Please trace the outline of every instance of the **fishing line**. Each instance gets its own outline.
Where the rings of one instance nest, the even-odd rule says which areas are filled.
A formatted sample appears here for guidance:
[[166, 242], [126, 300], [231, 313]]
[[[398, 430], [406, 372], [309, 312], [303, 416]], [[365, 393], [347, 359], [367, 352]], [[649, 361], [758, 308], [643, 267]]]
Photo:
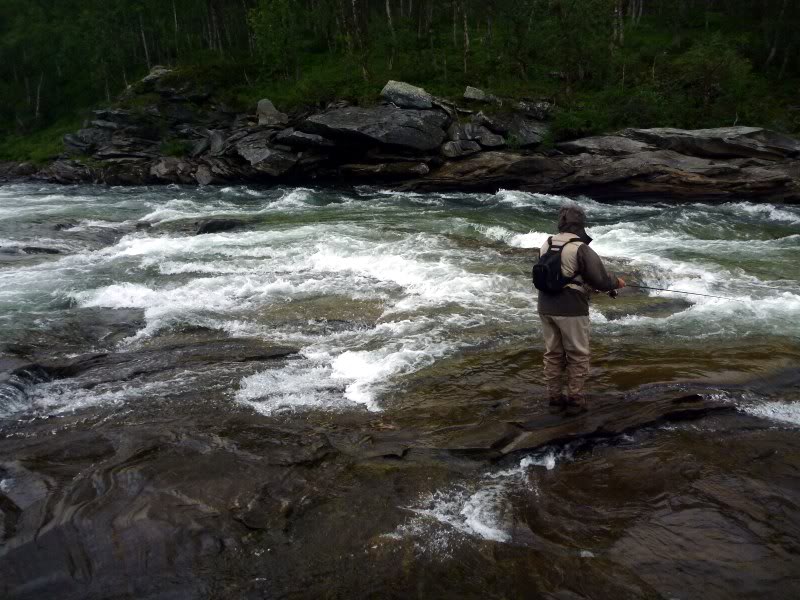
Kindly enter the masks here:
[[677, 290], [673, 290], [662, 288], [651, 287], [639, 285], [631, 284], [626, 284], [626, 287], [634, 288], [668, 292], [700, 296], [728, 300], [732, 301], [743, 302], [743, 300], [733, 298], [714, 295], [683, 291]]

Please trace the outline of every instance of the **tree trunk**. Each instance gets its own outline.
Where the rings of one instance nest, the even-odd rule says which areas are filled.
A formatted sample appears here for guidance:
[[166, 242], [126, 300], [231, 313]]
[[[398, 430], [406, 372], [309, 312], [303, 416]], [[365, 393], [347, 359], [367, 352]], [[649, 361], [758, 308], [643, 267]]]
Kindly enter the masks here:
[[778, 76], [779, 80], [783, 80], [785, 73], [789, 60], [792, 48], [792, 45], [787, 45], [784, 52], [784, 56]]
[[461, 8], [463, 19], [464, 46], [463, 51], [463, 70], [466, 75], [468, 71], [468, 59], [470, 43], [469, 35], [468, 22], [467, 16], [466, 9], [462, 0], [461, 4]]
[[37, 86], [36, 96], [35, 111], [34, 117], [38, 120], [40, 113], [41, 89], [42, 87], [44, 74], [42, 71], [40, 74], [39, 82]]
[[179, 45], [179, 29], [177, 11], [176, 7], [175, 0], [173, 0], [172, 5], [173, 9], [174, 23], [174, 33], [175, 53], [176, 58], [179, 53], [178, 49]]
[[149, 52], [143, 26], [143, 22], [141, 14], [139, 14], [139, 20], [141, 37], [145, 55], [148, 71], [151, 70], [151, 65]]
[[452, 32], [453, 38], [453, 47], [457, 48], [458, 44], [457, 35], [458, 8], [458, 4], [455, 2], [453, 2], [453, 28]]
[[390, 3], [390, 0], [385, 0], [385, 7], [386, 11], [388, 28], [389, 28], [393, 43], [397, 42], [396, 41], [396, 34], [394, 26], [393, 21]]

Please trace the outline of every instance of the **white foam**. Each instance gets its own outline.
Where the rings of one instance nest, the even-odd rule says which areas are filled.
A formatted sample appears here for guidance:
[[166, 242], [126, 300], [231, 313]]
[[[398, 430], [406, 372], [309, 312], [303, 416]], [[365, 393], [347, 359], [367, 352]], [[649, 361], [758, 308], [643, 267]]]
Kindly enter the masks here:
[[294, 361], [280, 368], [275, 368], [243, 378], [235, 395], [235, 399], [263, 414], [268, 415], [283, 411], [309, 408], [334, 409], [343, 407], [341, 385], [331, 378], [331, 368], [322, 361], [307, 359], [302, 361]]
[[155, 395], [161, 395], [175, 390], [176, 381], [163, 381], [140, 384], [131, 383], [119, 388], [112, 388], [102, 384], [90, 389], [81, 388], [75, 380], [58, 380], [32, 386], [29, 392], [31, 406], [34, 411], [50, 415], [59, 415], [79, 411], [89, 407], [115, 405], [119, 405], [139, 399], [151, 398]]
[[[498, 484], [480, 489], [472, 493], [463, 488], [459, 488], [445, 492], [436, 492], [422, 498], [417, 506], [406, 508], [415, 515], [399, 527], [395, 534], [401, 536], [419, 537], [432, 548], [440, 552], [444, 551], [452, 544], [452, 533], [503, 543], [510, 540], [510, 535], [502, 517], [502, 510], [504, 486]], [[436, 532], [430, 529], [431, 524], [445, 527], [444, 531]]]
[[784, 208], [780, 208], [773, 204], [763, 203], [756, 204], [748, 202], [737, 202], [735, 203], [727, 203], [722, 206], [728, 209], [735, 213], [742, 211], [753, 216], [764, 217], [768, 220], [785, 223], [796, 224], [800, 224], [800, 213], [792, 212], [790, 207]]
[[745, 406], [740, 406], [738, 409], [751, 415], [800, 427], [800, 402], [794, 402], [790, 403], [770, 401], [757, 404], [749, 404]]
[[559, 451], [547, 450], [523, 457], [515, 467], [498, 471], [490, 471], [484, 474], [474, 486], [458, 485], [423, 495], [415, 505], [405, 508], [414, 514], [392, 533], [397, 536], [416, 538], [421, 549], [445, 555], [457, 540], [453, 535], [476, 538], [499, 543], [510, 543], [514, 529], [513, 508], [510, 501], [511, 495], [524, 489], [537, 495], [537, 489], [529, 476], [533, 467], [543, 467], [548, 471], [554, 469], [558, 461], [572, 458], [568, 448]]
[[520, 233], [512, 231], [501, 226], [487, 226], [479, 224], [472, 226], [478, 231], [486, 237], [493, 240], [504, 242], [510, 246], [521, 248], [540, 248], [548, 238], [550, 234], [534, 231], [530, 231], [526, 233]]
[[262, 204], [242, 204], [226, 201], [222, 202], [202, 203], [186, 198], [175, 198], [164, 204], [150, 204], [155, 209], [141, 217], [141, 221], [153, 224], [163, 224], [183, 220], [199, 219], [213, 217], [231, 217], [253, 215], [260, 215], [276, 212], [294, 212], [314, 207], [308, 203], [315, 191], [308, 188], [296, 188], [289, 190], [281, 190], [279, 197], [273, 198], [254, 190], [243, 188], [236, 190], [229, 188], [223, 188], [223, 194], [227, 189], [229, 194], [235, 191], [251, 196], [261, 198], [266, 202]]

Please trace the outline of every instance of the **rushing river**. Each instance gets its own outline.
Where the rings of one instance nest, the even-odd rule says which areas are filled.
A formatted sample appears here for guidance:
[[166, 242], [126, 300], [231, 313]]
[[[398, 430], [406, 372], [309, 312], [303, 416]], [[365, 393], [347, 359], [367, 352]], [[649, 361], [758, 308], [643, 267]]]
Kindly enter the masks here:
[[[0, 593], [10, 597], [424, 597], [670, 598], [797, 597], [800, 587], [800, 206], [749, 203], [601, 202], [511, 191], [488, 194], [411, 194], [376, 189], [126, 188], [11, 185], [0, 188], [0, 368], [0, 573]], [[564, 443], [492, 463], [438, 450], [417, 440], [469, 423], [499, 423], [543, 409], [540, 332], [530, 280], [533, 252], [551, 232], [558, 207], [570, 200], [586, 208], [594, 247], [611, 270], [638, 284], [720, 297], [623, 290], [618, 299], [595, 297], [591, 314], [593, 342], [592, 396], [607, 400], [703, 393], [731, 407], [701, 420], [642, 428], [589, 447]], [[234, 229], [194, 235], [207, 219], [235, 220]], [[383, 431], [403, 442], [403, 452], [377, 446]]]

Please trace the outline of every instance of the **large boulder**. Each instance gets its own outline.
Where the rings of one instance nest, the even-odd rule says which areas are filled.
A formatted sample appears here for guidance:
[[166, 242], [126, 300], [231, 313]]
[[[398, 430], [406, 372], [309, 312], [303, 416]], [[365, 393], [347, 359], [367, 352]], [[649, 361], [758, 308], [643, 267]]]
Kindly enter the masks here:
[[173, 72], [172, 70], [160, 65], [156, 65], [151, 68], [151, 72], [140, 81], [146, 86], [151, 86]]
[[195, 165], [191, 163], [176, 157], [163, 157], [158, 160], [151, 166], [149, 171], [150, 175], [162, 182], [183, 183], [194, 183], [196, 180], [194, 175], [196, 169]]
[[277, 110], [273, 103], [267, 99], [260, 99], [257, 104], [257, 110], [258, 124], [262, 126], [281, 128], [286, 126], [289, 120], [287, 115]]
[[88, 167], [80, 162], [72, 160], [58, 160], [45, 167], [33, 176], [33, 178], [51, 182], [66, 184], [94, 182], [96, 178], [95, 173]]
[[422, 177], [428, 174], [430, 170], [428, 166], [423, 162], [418, 162], [406, 161], [404, 162], [394, 162], [375, 164], [345, 164], [340, 167], [340, 172], [345, 175], [355, 177], [360, 177], [370, 179], [401, 179]]
[[101, 160], [115, 159], [138, 160], [155, 158], [158, 154], [158, 143], [151, 139], [142, 138], [134, 135], [129, 135], [123, 132], [117, 132], [112, 135], [110, 142], [102, 147], [94, 153], [94, 157]]
[[449, 141], [442, 145], [441, 150], [443, 155], [449, 158], [457, 158], [474, 154], [481, 151], [481, 147], [477, 142], [469, 140], [459, 140], [455, 141]]
[[475, 154], [459, 161], [449, 161], [423, 178], [409, 182], [402, 188], [421, 191], [452, 190], [493, 191], [502, 188], [526, 188], [537, 186], [547, 188], [555, 182], [569, 175], [574, 169], [556, 158], [536, 156], [525, 156], [510, 152], [487, 151]]
[[361, 146], [378, 144], [413, 152], [429, 152], [437, 149], [442, 143], [445, 137], [444, 128], [449, 120], [446, 114], [435, 110], [400, 109], [389, 106], [378, 106], [369, 108], [355, 107], [339, 108], [309, 117], [301, 125], [302, 130]]
[[433, 97], [423, 89], [404, 82], [390, 80], [385, 86], [381, 92], [381, 96], [385, 99], [399, 107], [405, 108], [426, 109], [432, 108], [433, 104]]
[[0, 162], [0, 181], [12, 181], [16, 179], [26, 178], [35, 174], [38, 169], [33, 163], [27, 162], [20, 162], [12, 161], [10, 162]]
[[465, 100], [476, 102], [493, 103], [501, 103], [501, 101], [495, 96], [473, 86], [467, 86], [463, 95]]
[[206, 185], [244, 179], [248, 174], [241, 169], [238, 165], [233, 164], [233, 161], [228, 159], [206, 156], [201, 160], [194, 177], [200, 185]]
[[448, 129], [448, 138], [452, 141], [459, 141], [468, 140], [478, 142], [482, 147], [491, 148], [496, 148], [505, 145], [505, 141], [502, 136], [491, 132], [484, 126], [471, 123], [464, 124], [458, 123], [453, 123]]
[[318, 134], [306, 133], [292, 128], [288, 128], [278, 133], [274, 140], [276, 143], [295, 148], [331, 148], [335, 146], [334, 142]]
[[112, 135], [112, 131], [108, 129], [94, 127], [84, 128], [73, 134], [66, 134], [62, 140], [68, 152], [76, 152], [84, 154], [89, 154], [99, 147], [110, 142]]
[[544, 140], [550, 128], [545, 124], [535, 120], [527, 118], [523, 115], [518, 113], [512, 113], [489, 116], [480, 111], [470, 119], [474, 124], [482, 126], [497, 134], [505, 137], [508, 143], [523, 148], [532, 148], [537, 146]]
[[687, 130], [668, 128], [638, 129], [623, 130], [622, 135], [648, 143], [660, 148], [672, 150], [686, 155], [713, 158], [730, 158], [735, 157], [758, 158], [770, 160], [781, 160], [800, 156], [800, 141], [766, 129], [755, 127], [736, 126], [708, 129]]
[[562, 151], [569, 154], [579, 154], [583, 153], [607, 155], [609, 156], [631, 154], [636, 152], [651, 151], [656, 149], [654, 146], [637, 140], [615, 135], [607, 136], [596, 136], [569, 141], [558, 144], [557, 148]]
[[297, 156], [274, 148], [270, 145], [270, 141], [273, 136], [273, 132], [267, 131], [258, 131], [246, 135], [236, 142], [235, 149], [239, 156], [247, 160], [254, 169], [261, 173], [265, 173], [272, 176], [280, 176], [289, 171], [297, 163]]

